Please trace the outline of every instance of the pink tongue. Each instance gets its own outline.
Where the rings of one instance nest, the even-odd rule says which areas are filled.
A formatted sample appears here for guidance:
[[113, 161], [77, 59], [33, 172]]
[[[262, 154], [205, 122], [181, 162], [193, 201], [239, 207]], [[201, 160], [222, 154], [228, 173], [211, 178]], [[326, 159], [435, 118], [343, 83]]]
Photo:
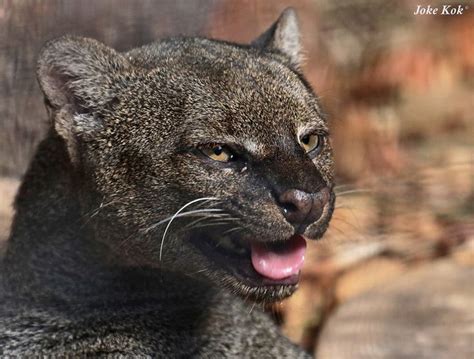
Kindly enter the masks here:
[[306, 248], [306, 240], [301, 236], [293, 236], [286, 242], [282, 248], [274, 249], [269, 245], [261, 244], [251, 244], [251, 258], [254, 269], [263, 276], [276, 280], [283, 279], [299, 273], [304, 261], [304, 257]]

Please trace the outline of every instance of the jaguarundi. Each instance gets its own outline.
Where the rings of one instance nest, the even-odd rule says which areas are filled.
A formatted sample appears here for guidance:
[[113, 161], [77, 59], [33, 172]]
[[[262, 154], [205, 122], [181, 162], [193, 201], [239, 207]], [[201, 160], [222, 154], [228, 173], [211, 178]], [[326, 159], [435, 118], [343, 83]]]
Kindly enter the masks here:
[[16, 212], [1, 270], [0, 319], [0, 355], [5, 356], [102, 356], [111, 355], [194, 358], [303, 358], [309, 355], [281, 335], [269, 316], [251, 304], [277, 302], [291, 295], [297, 288], [307, 240], [321, 238], [328, 226], [335, 204], [332, 152], [326, 118], [317, 97], [300, 71], [301, 50], [299, 28], [295, 11], [288, 8], [266, 32], [247, 45], [200, 38], [170, 38], [121, 53], [93, 39], [67, 36], [48, 42], [39, 55], [37, 73], [50, 121], [49, 131], [37, 150], [15, 200]]

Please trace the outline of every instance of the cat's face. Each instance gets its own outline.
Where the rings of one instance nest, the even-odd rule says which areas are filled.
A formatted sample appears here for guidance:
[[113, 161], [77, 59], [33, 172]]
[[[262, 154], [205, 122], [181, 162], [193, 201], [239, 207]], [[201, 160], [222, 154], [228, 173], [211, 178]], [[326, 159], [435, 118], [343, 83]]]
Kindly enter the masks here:
[[[279, 53], [264, 53], [262, 48], [237, 46], [205, 40], [190, 39], [168, 41], [132, 51], [112, 65], [123, 68], [104, 82], [110, 87], [103, 86], [94, 92], [96, 96], [114, 93], [104, 105], [89, 105], [89, 97], [73, 106], [90, 108], [80, 115], [69, 109], [72, 127], [58, 127], [65, 135], [71, 155], [87, 180], [82, 200], [86, 211], [97, 206], [101, 208], [92, 222], [98, 238], [106, 241], [120, 254], [137, 263], [161, 267], [207, 278], [257, 300], [278, 300], [295, 291], [307, 240], [321, 237], [328, 225], [334, 206], [332, 155], [326, 122], [315, 96], [302, 78]], [[72, 131], [75, 141], [67, 137]]]

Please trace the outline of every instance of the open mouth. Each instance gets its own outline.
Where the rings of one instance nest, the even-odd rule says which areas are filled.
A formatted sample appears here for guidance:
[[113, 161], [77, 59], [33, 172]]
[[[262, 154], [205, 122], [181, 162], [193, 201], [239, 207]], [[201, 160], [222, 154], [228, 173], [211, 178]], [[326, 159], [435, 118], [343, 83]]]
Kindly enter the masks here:
[[192, 241], [201, 252], [221, 268], [247, 286], [252, 288], [259, 287], [269, 287], [292, 286], [296, 287], [299, 280], [300, 271], [304, 261], [306, 246], [306, 241], [304, 237], [296, 235], [284, 241], [274, 242], [260, 242], [247, 239], [238, 235], [226, 235], [213, 231], [212, 233], [206, 232], [196, 234]]
[[[192, 234], [191, 243], [196, 247], [221, 271], [225, 271], [228, 276], [223, 280], [243, 289], [243, 295], [253, 291], [260, 297], [268, 298], [268, 294], [274, 299], [281, 299], [292, 294], [296, 290], [305, 257], [306, 247], [306, 238], [301, 235], [294, 235], [282, 241], [257, 240], [253, 237], [228, 232], [228, 228], [224, 226], [220, 228], [216, 227], [211, 231], [207, 230]], [[314, 224], [318, 225], [318, 230], [313, 233], [315, 239], [320, 238], [327, 228], [334, 207], [335, 195], [331, 192], [330, 199], [323, 209], [321, 216]]]

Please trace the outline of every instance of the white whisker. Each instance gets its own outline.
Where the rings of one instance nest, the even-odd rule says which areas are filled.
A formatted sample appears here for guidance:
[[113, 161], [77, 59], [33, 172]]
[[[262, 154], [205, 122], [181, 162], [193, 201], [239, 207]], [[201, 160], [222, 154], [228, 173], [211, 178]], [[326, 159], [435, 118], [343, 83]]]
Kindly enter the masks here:
[[215, 212], [221, 212], [224, 210], [218, 209], [200, 209], [198, 210], [194, 210], [182, 213], [179, 213], [177, 216], [176, 214], [160, 221], [152, 225], [145, 230], [144, 229], [144, 233], [148, 233], [148, 232], [165, 223], [174, 219], [187, 216], [198, 215]]
[[223, 221], [213, 222], [205, 223], [200, 225], [189, 228], [187, 229], [192, 230], [202, 228], [204, 228], [212, 226], [216, 226], [228, 224], [228, 223], [233, 221], [229, 220], [226, 220], [228, 221], [221, 220]]
[[[203, 201], [216, 200], [218, 199], [214, 197], [202, 197], [204, 198], [199, 198], [191, 201], [186, 204], [179, 209], [171, 218], [169, 221], [168, 225], [166, 227], [161, 241], [159, 253], [159, 261], [163, 260], [162, 259], [162, 254], [164, 242], [167, 233], [173, 220], [186, 208], [195, 203]], [[200, 210], [202, 212], [206, 210]]]
[[336, 192], [336, 196], [341, 196], [351, 194], [365, 193], [369, 193], [373, 192], [373, 190], [365, 189], [355, 189], [351, 190], [348, 190], [340, 192]]
[[194, 221], [185, 226], [184, 229], [192, 229], [194, 225], [198, 223], [206, 220], [210, 218], [213, 219], [213, 218], [217, 218], [220, 220], [226, 220], [231, 218], [233, 217], [227, 217], [231, 215], [224, 213], [222, 214], [206, 216], [205, 216]]
[[242, 229], [241, 227], [236, 227], [231, 229], [230, 229], [222, 233], [222, 235], [226, 235]]

